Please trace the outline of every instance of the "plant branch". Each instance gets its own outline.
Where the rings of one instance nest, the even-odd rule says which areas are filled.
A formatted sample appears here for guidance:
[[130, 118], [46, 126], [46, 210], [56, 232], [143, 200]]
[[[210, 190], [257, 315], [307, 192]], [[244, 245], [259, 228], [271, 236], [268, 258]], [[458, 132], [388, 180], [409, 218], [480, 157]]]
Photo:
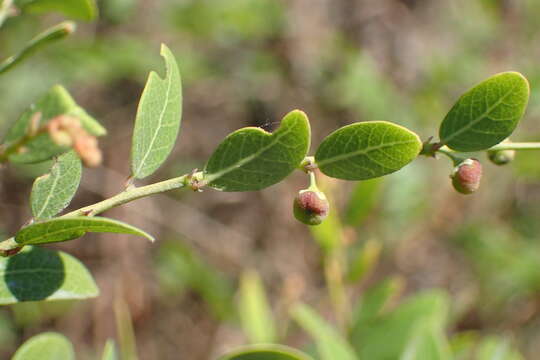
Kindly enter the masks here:
[[489, 149], [487, 150], [489, 151], [508, 150], [540, 150], [540, 142], [504, 142], [494, 146]]

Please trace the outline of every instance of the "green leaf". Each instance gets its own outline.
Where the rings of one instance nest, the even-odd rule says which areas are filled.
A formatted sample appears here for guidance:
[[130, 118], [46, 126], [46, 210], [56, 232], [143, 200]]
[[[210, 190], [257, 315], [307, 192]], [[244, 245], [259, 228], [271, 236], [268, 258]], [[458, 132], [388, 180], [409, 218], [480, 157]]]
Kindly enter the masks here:
[[276, 341], [276, 333], [274, 321], [271, 309], [268, 303], [263, 283], [258, 273], [254, 269], [246, 272], [242, 275], [240, 286], [239, 309], [240, 318], [242, 323], [243, 330], [250, 340], [251, 343], [272, 343]]
[[118, 358], [116, 350], [116, 346], [114, 340], [110, 339], [108, 339], [105, 345], [102, 356], [102, 360], [117, 360]]
[[20, 244], [27, 245], [41, 244], [66, 241], [78, 238], [88, 232], [105, 233], [119, 233], [137, 235], [148, 239], [154, 241], [153, 237], [147, 233], [131, 225], [112, 219], [101, 217], [88, 217], [83, 216], [79, 217], [75, 217], [57, 218], [33, 224], [21, 229], [15, 236], [15, 241]]
[[380, 205], [380, 197], [383, 178], [378, 178], [360, 182], [355, 185], [353, 190], [348, 199], [348, 203], [344, 218], [345, 218], [344, 222], [348, 225], [355, 226], [360, 226], [365, 219], [371, 214], [372, 214], [378, 205]]
[[152, 71], [149, 76], [138, 106], [132, 142], [132, 173], [134, 177], [140, 179], [148, 176], [155, 172], [167, 158], [174, 146], [180, 129], [182, 109], [182, 93], [180, 73], [175, 59], [169, 48], [162, 43], [161, 54], [165, 60], [167, 71], [165, 78], [161, 79], [158, 74]]
[[82, 263], [70, 255], [60, 251], [54, 251], [37, 247], [28, 246], [15, 255], [0, 259], [0, 270], [2, 281], [0, 281], [0, 304], [5, 305], [26, 301], [64, 300], [73, 299], [83, 299], [96, 297], [99, 291], [91, 275]]
[[413, 335], [406, 346], [405, 350], [400, 357], [400, 360], [415, 360], [419, 359], [426, 360], [449, 360], [453, 359], [449, 345], [442, 329], [438, 327], [436, 323], [434, 323], [428, 319], [425, 319], [417, 324], [413, 331]]
[[82, 170], [81, 162], [77, 155], [74, 151], [70, 151], [60, 156], [59, 156], [49, 173], [41, 176], [34, 181], [31, 194], [31, 206], [34, 219], [41, 220], [51, 218], [64, 209], [69, 204], [76, 192], [80, 182]]
[[[51, 119], [60, 115], [68, 115], [78, 118], [86, 131], [92, 135], [97, 136], [101, 136], [106, 134], [106, 130], [93, 118], [86, 113], [82, 108], [77, 105], [66, 89], [59, 85], [53, 87], [17, 120], [8, 132], [4, 141], [7, 148], [25, 139], [31, 125], [31, 120], [37, 112], [41, 113], [39, 121], [35, 126], [39, 128], [45, 126]], [[50, 138], [48, 134], [44, 133], [37, 136], [24, 144], [25, 152], [12, 154], [9, 158], [10, 162], [21, 163], [35, 163], [50, 159], [55, 156], [67, 151], [69, 148], [56, 145]]]
[[365, 242], [361, 248], [356, 251], [351, 258], [349, 267], [347, 272], [346, 279], [349, 282], [357, 282], [363, 279], [374, 270], [378, 263], [383, 246], [381, 242], [373, 239], [372, 239]]
[[306, 114], [299, 110], [295, 110], [286, 115], [283, 119], [279, 128], [273, 133], [269, 133], [260, 128], [250, 127], [240, 129], [228, 135], [213, 153], [205, 167], [205, 181], [212, 187], [222, 191], [251, 191], [263, 189], [279, 182], [289, 175], [294, 169], [298, 167], [306, 155], [310, 144], [310, 126]]
[[24, 46], [18, 53], [6, 59], [0, 63], [0, 74], [4, 73], [12, 69], [30, 55], [40, 48], [54, 42], [61, 40], [75, 31], [75, 23], [67, 21], [68, 22], [63, 22], [48, 29], [39, 34], [27, 43]]
[[25, 11], [36, 13], [54, 12], [58, 12], [72, 18], [88, 21], [94, 20], [98, 14], [97, 6], [94, 0], [17, 0], [16, 4]]
[[529, 84], [524, 76], [516, 72], [505, 72], [493, 76], [477, 85], [461, 96], [444, 119], [439, 130], [439, 135], [442, 143], [455, 150], [464, 152], [485, 150], [499, 143], [511, 135], [525, 111], [529, 97]]
[[316, 312], [306, 305], [302, 304], [297, 304], [292, 310], [291, 315], [298, 324], [314, 338], [321, 360], [333, 360], [337, 359], [344, 360], [356, 360], [357, 358], [353, 350], [343, 337], [341, 337], [337, 331], [323, 320]]
[[380, 121], [357, 123], [342, 127], [325, 138], [316, 152], [315, 159], [318, 166], [323, 173], [331, 177], [347, 180], [364, 180], [378, 177], [392, 173], [402, 168], [417, 157], [422, 147], [422, 143], [416, 134], [405, 128], [392, 123]]
[[522, 360], [524, 359], [521, 354], [512, 348], [508, 340], [500, 337], [494, 336], [489, 336], [484, 339], [478, 346], [476, 354], [475, 359], [482, 360]]
[[266, 344], [262, 345], [252, 345], [239, 348], [220, 357], [219, 360], [313, 360], [311, 357], [297, 350], [286, 346], [271, 344]]
[[45, 332], [29, 339], [21, 346], [13, 356], [12, 360], [75, 360], [75, 354], [72, 343], [65, 337], [61, 334], [53, 332]]

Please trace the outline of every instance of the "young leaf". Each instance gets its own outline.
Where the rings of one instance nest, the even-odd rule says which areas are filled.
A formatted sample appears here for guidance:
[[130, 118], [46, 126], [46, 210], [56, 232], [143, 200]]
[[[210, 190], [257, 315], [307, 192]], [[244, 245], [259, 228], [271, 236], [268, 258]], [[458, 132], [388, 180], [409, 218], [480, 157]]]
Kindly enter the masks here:
[[299, 165], [306, 155], [310, 144], [310, 126], [306, 114], [299, 110], [295, 110], [286, 115], [283, 119], [279, 128], [273, 133], [269, 133], [260, 128], [250, 127], [240, 129], [228, 135], [212, 154], [205, 167], [205, 181], [212, 187], [222, 191], [251, 191], [263, 189], [279, 182], [289, 175]]
[[139, 103], [134, 129], [132, 147], [132, 175], [136, 178], [141, 179], [150, 175], [158, 169], [171, 152], [177, 138], [181, 122], [182, 104], [182, 93], [180, 72], [174, 56], [167, 46], [162, 43], [161, 54], [165, 58], [166, 68], [166, 75], [164, 79], [160, 78], [158, 74], [152, 71], [150, 74]]
[[24, 10], [22, 11], [27, 11], [35, 13], [55, 12], [59, 12], [69, 17], [82, 20], [89, 21], [94, 20], [97, 16], [98, 13], [97, 6], [94, 0], [20, 0], [16, 0], [15, 4]]
[[15, 241], [20, 244], [25, 245], [32, 245], [66, 241], [76, 239], [88, 232], [107, 233], [119, 233], [137, 235], [148, 239], [154, 242], [154, 238], [149, 234], [128, 224], [112, 219], [101, 217], [75, 217], [57, 218], [33, 224], [21, 229], [15, 236]]
[[[13, 125], [8, 132], [4, 140], [6, 148], [24, 139], [28, 134], [31, 127], [40, 128], [44, 126], [53, 118], [60, 115], [69, 115], [78, 118], [86, 131], [90, 134], [96, 136], [102, 136], [106, 134], [106, 130], [93, 118], [86, 113], [82, 108], [77, 105], [66, 89], [59, 85], [53, 87], [23, 114]], [[32, 163], [39, 162], [50, 159], [55, 156], [67, 151], [67, 147], [59, 146], [52, 141], [48, 134], [44, 133], [36, 136], [24, 144], [25, 151], [20, 153], [15, 153], [9, 156], [10, 162], [23, 163]], [[37, 124], [30, 124], [36, 113], [40, 113], [41, 115]]]
[[402, 168], [417, 157], [422, 147], [422, 143], [416, 134], [405, 128], [392, 123], [381, 121], [357, 123], [342, 127], [325, 138], [316, 152], [315, 159], [318, 166], [323, 173], [331, 177], [347, 180], [362, 180], [374, 178], [389, 174]]
[[49, 173], [39, 177], [34, 182], [30, 198], [31, 202], [32, 214], [36, 220], [44, 220], [52, 217], [64, 209], [69, 204], [76, 192], [80, 182], [82, 170], [81, 162], [77, 154], [73, 151], [70, 151], [60, 156], [59, 156]]
[[489, 336], [482, 340], [482, 341], [477, 347], [475, 359], [482, 360], [523, 360], [523, 357], [513, 348], [508, 340], [497, 336]]
[[245, 346], [234, 350], [220, 357], [219, 360], [313, 360], [310, 356], [295, 349], [283, 345], [267, 344], [262, 345], [257, 345]]
[[239, 310], [240, 317], [244, 331], [252, 343], [272, 343], [276, 341], [276, 336], [274, 320], [265, 292], [264, 286], [260, 277], [256, 271], [252, 270], [244, 273], [241, 279], [240, 287]]
[[13, 68], [38, 49], [51, 43], [62, 39], [75, 31], [75, 23], [68, 21], [67, 22], [63, 22], [50, 28], [39, 34], [27, 43], [24, 46], [19, 52], [12, 56], [11, 56], [0, 63], [0, 74], [7, 72]]
[[425, 319], [417, 324], [415, 328], [412, 332], [412, 336], [400, 357], [399, 360], [414, 360], [418, 359], [427, 360], [449, 360], [454, 359], [445, 335], [443, 329], [432, 323], [429, 319]]
[[302, 304], [297, 304], [292, 310], [291, 315], [298, 324], [314, 338], [321, 360], [333, 360], [337, 359], [344, 360], [357, 360], [355, 352], [346, 341], [339, 333], [322, 319], [316, 312], [306, 305]]
[[117, 360], [118, 358], [116, 350], [116, 346], [114, 340], [110, 339], [108, 339], [105, 345], [102, 356], [101, 360]]
[[27, 246], [16, 255], [5, 258], [0, 258], [0, 272], [2, 281], [0, 281], [0, 305], [6, 305], [26, 301], [34, 301], [80, 299], [96, 297], [99, 291], [91, 275], [82, 263], [70, 255], [60, 251], [54, 251], [37, 247]]
[[52, 332], [45, 332], [29, 339], [17, 350], [12, 359], [13, 360], [75, 360], [75, 355], [73, 346], [69, 340], [64, 336], [58, 333]]
[[516, 72], [505, 72], [493, 76], [477, 85], [461, 96], [446, 116], [441, 125], [439, 135], [442, 143], [455, 150], [465, 152], [485, 150], [499, 143], [511, 135], [525, 111], [529, 97], [529, 84], [524, 76]]

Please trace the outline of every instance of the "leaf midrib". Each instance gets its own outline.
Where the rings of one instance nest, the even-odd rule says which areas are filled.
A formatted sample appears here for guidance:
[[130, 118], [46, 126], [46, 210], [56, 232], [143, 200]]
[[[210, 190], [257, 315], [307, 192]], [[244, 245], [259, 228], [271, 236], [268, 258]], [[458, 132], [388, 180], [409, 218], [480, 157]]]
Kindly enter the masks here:
[[402, 145], [415, 143], [415, 140], [410, 140], [406, 141], [403, 141], [388, 143], [381, 145], [373, 146], [369, 146], [363, 149], [358, 150], [351, 152], [346, 153], [329, 158], [321, 161], [317, 161], [317, 166], [323, 166], [335, 162], [343, 160], [360, 155], [365, 155], [373, 151], [382, 149], [390, 147], [397, 145]]
[[493, 110], [497, 107], [515, 90], [518, 85], [516, 84], [505, 94], [491, 106], [483, 113], [475, 118], [475, 119], [467, 124], [466, 125], [449, 136], [441, 140], [442, 142], [447, 143], [453, 139], [453, 138], [467, 130], [483, 119], [486, 116]]

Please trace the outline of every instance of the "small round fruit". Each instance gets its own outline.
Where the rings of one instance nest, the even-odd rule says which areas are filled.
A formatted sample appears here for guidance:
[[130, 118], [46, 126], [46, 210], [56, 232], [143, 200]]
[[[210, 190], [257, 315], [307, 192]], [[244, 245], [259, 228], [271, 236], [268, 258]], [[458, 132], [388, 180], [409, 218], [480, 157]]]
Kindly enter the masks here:
[[482, 165], [478, 160], [474, 159], [466, 159], [457, 166], [455, 167], [453, 172], [451, 176], [453, 185], [456, 190], [457, 191], [463, 194], [471, 194], [478, 190], [482, 174]]
[[293, 205], [293, 212], [296, 219], [305, 224], [310, 225], [319, 225], [328, 216], [329, 210], [329, 203], [323, 192], [311, 190], [301, 190], [295, 198]]
[[488, 157], [491, 162], [497, 165], [505, 165], [509, 163], [514, 160], [515, 156], [515, 150], [501, 150], [497, 151], [488, 151]]

